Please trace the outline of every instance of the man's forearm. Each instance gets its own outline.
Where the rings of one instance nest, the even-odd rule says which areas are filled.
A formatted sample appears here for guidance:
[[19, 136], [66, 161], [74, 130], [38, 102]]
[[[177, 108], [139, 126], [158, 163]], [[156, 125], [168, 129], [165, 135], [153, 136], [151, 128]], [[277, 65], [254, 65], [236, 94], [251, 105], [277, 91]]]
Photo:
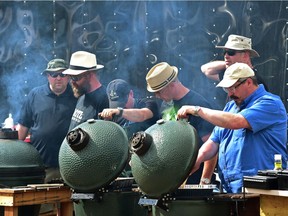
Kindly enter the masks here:
[[211, 182], [211, 178], [213, 174], [218, 161], [218, 153], [217, 155], [213, 157], [213, 158], [209, 160], [204, 162], [204, 166], [201, 179], [200, 184], [209, 184]]

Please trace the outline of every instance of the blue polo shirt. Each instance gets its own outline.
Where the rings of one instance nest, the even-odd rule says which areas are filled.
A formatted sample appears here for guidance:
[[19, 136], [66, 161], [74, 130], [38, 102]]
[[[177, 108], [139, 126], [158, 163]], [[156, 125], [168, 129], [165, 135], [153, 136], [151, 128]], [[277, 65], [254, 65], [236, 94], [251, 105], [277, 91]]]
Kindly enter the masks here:
[[286, 168], [287, 154], [286, 148], [287, 138], [287, 116], [285, 108], [280, 98], [266, 91], [262, 83], [256, 91], [244, 100], [244, 101], [239, 108], [234, 101], [230, 101], [225, 107], [223, 111], [233, 113], [238, 113], [244, 116], [251, 126], [252, 130], [243, 128], [243, 129], [232, 130], [219, 127], [215, 127], [210, 138], [214, 142], [219, 144], [219, 160], [218, 164], [219, 168], [219, 176], [224, 187], [229, 193], [238, 193], [242, 191], [243, 181], [243, 176], [249, 176], [256, 175], [258, 170], [266, 170], [274, 168], [274, 154], [282, 154], [282, 159], [283, 167]]

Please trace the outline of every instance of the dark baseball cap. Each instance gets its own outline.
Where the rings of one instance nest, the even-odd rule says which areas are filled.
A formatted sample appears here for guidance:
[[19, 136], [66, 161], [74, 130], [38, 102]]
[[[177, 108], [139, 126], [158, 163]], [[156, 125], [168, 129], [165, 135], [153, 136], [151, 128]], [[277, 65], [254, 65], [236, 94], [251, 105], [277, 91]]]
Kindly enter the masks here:
[[68, 67], [68, 65], [66, 61], [62, 59], [54, 59], [50, 61], [49, 61], [47, 65], [47, 68], [40, 74], [44, 75], [47, 72], [58, 72], [66, 70]]
[[120, 107], [124, 108], [128, 100], [129, 93], [131, 89], [130, 88], [129, 84], [124, 80], [120, 79], [115, 79], [109, 83], [106, 89], [107, 94], [109, 101], [109, 107], [111, 108], [115, 108]]

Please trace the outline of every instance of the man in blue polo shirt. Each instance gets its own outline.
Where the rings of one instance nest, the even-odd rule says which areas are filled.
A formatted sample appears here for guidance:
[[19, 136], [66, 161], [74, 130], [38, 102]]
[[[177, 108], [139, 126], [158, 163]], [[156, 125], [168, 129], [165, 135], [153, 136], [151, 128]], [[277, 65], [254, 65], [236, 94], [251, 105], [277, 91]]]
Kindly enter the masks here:
[[285, 108], [280, 98], [266, 91], [262, 84], [258, 85], [254, 71], [247, 64], [241, 63], [235, 63], [226, 69], [224, 77], [217, 87], [222, 87], [228, 94], [231, 100], [226, 105], [223, 111], [215, 110], [197, 106], [183, 106], [177, 113], [178, 118], [185, 118], [190, 114], [200, 117], [216, 125], [209, 139], [204, 143], [199, 151], [198, 157], [194, 167], [191, 172], [192, 173], [197, 170], [201, 163], [219, 153], [218, 171], [221, 182], [225, 190], [229, 193], [241, 193], [243, 184], [243, 176], [252, 176], [257, 174], [258, 170], [270, 170], [274, 168], [274, 154], [282, 154], [282, 167], [286, 169], [287, 153], [286, 147], [287, 139], [287, 117]]

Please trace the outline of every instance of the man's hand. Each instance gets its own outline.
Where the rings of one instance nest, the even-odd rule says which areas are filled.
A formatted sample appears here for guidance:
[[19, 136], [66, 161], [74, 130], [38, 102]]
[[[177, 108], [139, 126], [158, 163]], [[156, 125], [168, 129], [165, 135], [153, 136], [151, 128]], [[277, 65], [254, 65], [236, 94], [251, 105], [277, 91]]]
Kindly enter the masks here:
[[177, 118], [179, 119], [184, 118], [188, 118], [189, 116], [187, 115], [191, 115], [198, 116], [198, 113], [201, 108], [202, 107], [196, 106], [185, 105], [183, 106], [178, 110], [177, 114]]
[[110, 120], [112, 119], [114, 115], [119, 115], [119, 112], [121, 112], [117, 109], [112, 109], [108, 108], [110, 109], [104, 109], [100, 114], [99, 112], [99, 117], [106, 120]]

